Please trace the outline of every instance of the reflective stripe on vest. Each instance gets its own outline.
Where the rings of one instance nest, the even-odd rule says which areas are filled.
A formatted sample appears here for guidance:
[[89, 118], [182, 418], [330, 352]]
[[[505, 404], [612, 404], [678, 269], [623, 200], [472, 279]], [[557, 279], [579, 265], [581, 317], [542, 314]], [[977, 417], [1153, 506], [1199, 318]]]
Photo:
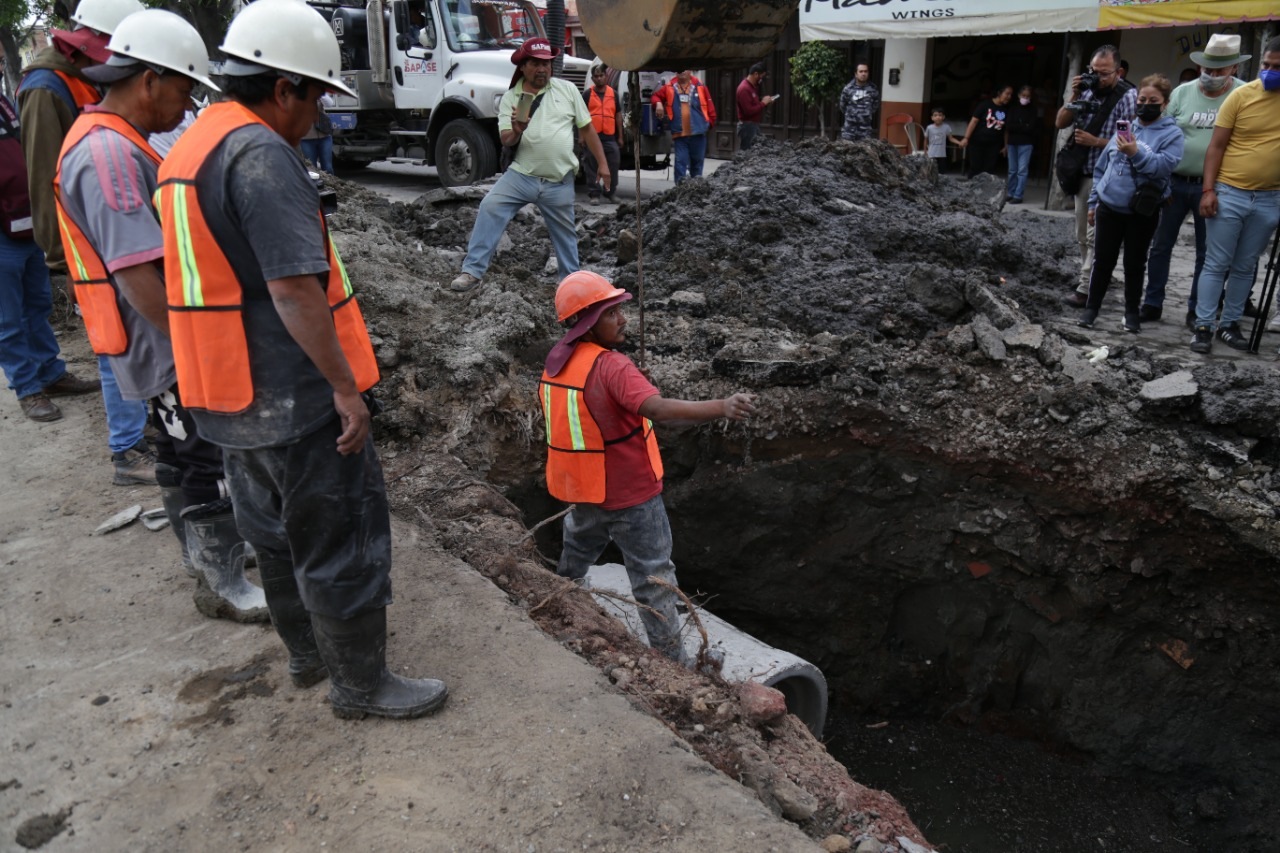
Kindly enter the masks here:
[[606, 87], [605, 95], [602, 99], [594, 87], [590, 89], [588, 107], [596, 132], [612, 137], [616, 132], [616, 95], [612, 87]]
[[128, 338], [119, 309], [117, 290], [99, 254], [81, 228], [67, 213], [61, 200], [61, 173], [63, 158], [96, 128], [105, 128], [120, 134], [158, 165], [162, 159], [131, 124], [120, 116], [109, 112], [95, 111], [81, 114], [72, 125], [63, 143], [53, 183], [57, 220], [73, 286], [92, 348], [98, 355], [120, 355], [128, 348]]
[[[225, 102], [211, 105], [179, 139], [161, 166], [155, 206], [163, 229], [166, 286], [171, 336], [179, 387], [186, 407], [231, 414], [245, 411], [255, 398], [243, 317], [243, 287], [229, 258], [216, 240], [202, 210], [196, 180], [213, 153], [232, 132], [255, 123], [267, 125], [240, 103]], [[368, 332], [347, 274], [320, 210], [316, 210], [327, 248], [329, 273], [324, 284], [336, 335], [360, 391], [367, 391], [380, 379]]]
[[546, 428], [548, 453], [546, 476], [549, 492], [557, 499], [572, 503], [600, 504], [605, 501], [607, 492], [605, 450], [608, 445], [639, 438], [645, 442], [650, 468], [656, 480], [662, 480], [663, 468], [652, 421], [642, 417], [642, 424], [627, 435], [606, 440], [584, 402], [583, 394], [588, 377], [598, 357], [607, 350], [595, 344], [580, 342], [561, 371], [553, 378], [544, 372], [538, 389]]
[[62, 71], [55, 70], [54, 73], [64, 82], [78, 110], [82, 111], [87, 106], [96, 104], [102, 99], [102, 93], [91, 83]]

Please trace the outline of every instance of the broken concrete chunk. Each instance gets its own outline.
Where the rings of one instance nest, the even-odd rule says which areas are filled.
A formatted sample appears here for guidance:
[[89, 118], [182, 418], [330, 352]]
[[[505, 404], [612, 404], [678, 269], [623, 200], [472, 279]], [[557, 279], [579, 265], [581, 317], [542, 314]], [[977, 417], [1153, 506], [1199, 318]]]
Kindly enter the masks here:
[[618, 233], [617, 250], [617, 258], [619, 264], [625, 264], [636, 260], [638, 253], [638, 242], [634, 233], [627, 229], [623, 229]]
[[822, 209], [827, 212], [836, 215], [842, 215], [853, 211], [858, 208], [854, 203], [842, 198], [834, 198], [826, 200], [822, 205]]
[[434, 207], [438, 206], [462, 203], [470, 201], [481, 201], [486, 195], [493, 184], [452, 187], [443, 187], [426, 193], [419, 197], [418, 203]]
[[159, 531], [164, 529], [169, 526], [169, 520], [166, 512], [164, 508], [160, 507], [143, 512], [140, 517], [144, 525], [148, 530], [155, 531]]
[[970, 278], [965, 284], [965, 297], [967, 302], [978, 312], [986, 315], [997, 328], [1005, 329], [1020, 323], [1029, 323], [1028, 319], [1015, 307], [985, 284], [975, 278]]
[[1085, 384], [1098, 382], [1099, 377], [1099, 369], [1086, 358], [1084, 354], [1072, 349], [1064, 349], [1061, 359], [1064, 374], [1076, 384]]
[[94, 532], [95, 535], [103, 535], [117, 530], [130, 524], [142, 514], [142, 505], [134, 505], [112, 516], [97, 527]]
[[826, 371], [837, 353], [828, 349], [807, 344], [798, 346], [784, 342], [756, 342], [746, 341], [728, 344], [713, 356], [711, 368], [721, 375], [747, 380], [759, 385], [804, 385], [816, 382]]
[[964, 355], [973, 349], [976, 344], [972, 327], [967, 324], [953, 327], [947, 335], [945, 341], [947, 349], [956, 355]]
[[780, 779], [774, 783], [771, 793], [781, 809], [783, 817], [796, 822], [802, 822], [808, 820], [817, 812], [818, 802], [815, 796], [786, 779]]
[[1002, 337], [1006, 346], [1012, 349], [1025, 349], [1039, 352], [1044, 343], [1045, 335], [1044, 328], [1037, 324], [1017, 323], [1010, 327], [1002, 330]]
[[985, 315], [979, 314], [974, 319], [972, 325], [973, 336], [978, 347], [987, 358], [994, 361], [1004, 361], [1007, 357], [1007, 352], [1004, 341], [998, 329]]
[[702, 317], [706, 315], [707, 309], [707, 301], [705, 295], [693, 291], [679, 290], [672, 293], [668, 300], [668, 304], [671, 308], [694, 317]]
[[922, 265], [912, 270], [908, 277], [905, 290], [906, 294], [931, 312], [949, 320], [957, 318], [964, 312], [967, 304], [962, 290], [948, 278], [948, 271], [937, 267]]
[[1181, 370], [1147, 382], [1139, 392], [1139, 398], [1145, 402], [1155, 402], [1193, 401], [1199, 392], [1199, 387], [1190, 370]]
[[936, 853], [936, 852], [903, 836], [898, 836], [896, 840], [898, 844], [905, 853]]
[[558, 274], [558, 262], [555, 254], [550, 254], [543, 270], [544, 275], [555, 276]]

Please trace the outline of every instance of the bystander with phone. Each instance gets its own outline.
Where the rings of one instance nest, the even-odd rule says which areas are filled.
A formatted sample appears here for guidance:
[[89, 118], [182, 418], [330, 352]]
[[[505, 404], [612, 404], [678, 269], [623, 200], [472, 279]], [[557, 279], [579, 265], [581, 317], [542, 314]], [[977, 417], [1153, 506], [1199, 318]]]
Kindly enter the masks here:
[[735, 99], [738, 112], [738, 121], [737, 132], [740, 150], [745, 151], [752, 147], [760, 131], [760, 122], [764, 108], [770, 105], [778, 99], [778, 95], [761, 96], [760, 92], [767, 75], [766, 64], [761, 61], [752, 65], [748, 74], [738, 86]]

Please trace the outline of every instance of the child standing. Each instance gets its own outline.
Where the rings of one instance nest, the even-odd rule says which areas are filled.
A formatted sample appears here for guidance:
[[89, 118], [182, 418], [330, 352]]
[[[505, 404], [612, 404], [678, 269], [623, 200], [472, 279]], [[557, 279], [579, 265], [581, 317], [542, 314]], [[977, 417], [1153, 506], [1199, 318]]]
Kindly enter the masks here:
[[947, 142], [960, 145], [960, 140], [954, 136], [951, 126], [946, 122], [945, 113], [941, 108], [934, 108], [931, 114], [932, 123], [924, 128], [927, 145], [928, 156], [934, 163], [939, 173], [947, 172]]
[[628, 357], [615, 350], [624, 341], [627, 322], [621, 306], [632, 296], [594, 272], [580, 271], [568, 275], [558, 287], [555, 300], [558, 319], [570, 327], [562, 339], [551, 349], [539, 387], [548, 444], [547, 485], [552, 497], [575, 504], [563, 523], [563, 549], [556, 573], [576, 581], [583, 578], [611, 540], [619, 547], [652, 649], [683, 664], [690, 663], [682, 648], [675, 595], [669, 587], [650, 581], [651, 576], [672, 587], [676, 584], [671, 532], [662, 498], [663, 470], [652, 422], [702, 423], [719, 419], [742, 420], [754, 412], [753, 395], [740, 393], [718, 400], [692, 401], [664, 398]]

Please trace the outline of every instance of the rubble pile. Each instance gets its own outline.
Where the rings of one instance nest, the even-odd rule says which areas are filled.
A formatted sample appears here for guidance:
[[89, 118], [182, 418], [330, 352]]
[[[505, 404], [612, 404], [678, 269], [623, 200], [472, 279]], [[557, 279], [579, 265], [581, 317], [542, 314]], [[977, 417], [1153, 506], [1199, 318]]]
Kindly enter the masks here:
[[[1203, 824], [1232, 849], [1268, 849], [1280, 836], [1267, 782], [1280, 764], [1280, 748], [1261, 721], [1280, 713], [1280, 644], [1273, 633], [1280, 607], [1280, 383], [1267, 368], [1186, 360], [1133, 345], [1098, 351], [1058, 318], [1077, 263], [1070, 229], [998, 214], [1003, 184], [943, 182], [882, 144], [812, 141], [793, 146], [764, 143], [713, 175], [643, 203], [646, 367], [666, 395], [699, 399], [745, 389], [759, 394], [760, 415], [750, 422], [662, 434], [681, 585], [714, 592], [718, 615], [823, 667], [845, 708], [994, 725], [1065, 744], [1096, 756], [1102, 768], [1213, 793], [1214, 810], [1178, 814], [1193, 835]], [[476, 190], [432, 192], [413, 205], [393, 205], [344, 189], [344, 207], [333, 222], [384, 368], [382, 425], [389, 480], [398, 507], [421, 516], [445, 544], [532, 606], [550, 594], [532, 567], [555, 546], [554, 524], [526, 537], [517, 531], [556, 512], [541, 486], [541, 421], [532, 389], [553, 339], [554, 261], [546, 231], [532, 208], [514, 221], [482, 289], [468, 302], [440, 289], [458, 270], [475, 212]], [[615, 216], [579, 211], [583, 265], [634, 289], [637, 282], [635, 209], [624, 204]], [[587, 605], [563, 608], [564, 595], [535, 615], [548, 630], [616, 667], [617, 637], [594, 651]], [[818, 808], [815, 836], [858, 824], [829, 797]], [[685, 734], [695, 717], [674, 713], [672, 725]]]

